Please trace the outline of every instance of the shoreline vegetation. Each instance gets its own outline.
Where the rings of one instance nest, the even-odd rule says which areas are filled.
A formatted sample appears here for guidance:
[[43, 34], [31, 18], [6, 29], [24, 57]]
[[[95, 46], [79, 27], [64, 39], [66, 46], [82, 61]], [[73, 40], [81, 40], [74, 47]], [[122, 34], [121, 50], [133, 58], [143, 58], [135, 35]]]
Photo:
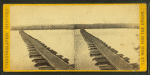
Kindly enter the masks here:
[[124, 28], [135, 29], [139, 29], [139, 25], [137, 24], [127, 24], [123, 23], [125, 24], [121, 24], [117, 23], [119, 24], [68, 24], [60, 25], [62, 24], [55, 25], [57, 24], [53, 25], [38, 25], [24, 26], [19, 25], [21, 26], [11, 26], [11, 30], [49, 30], [62, 29], [66, 29], [70, 30], [77, 29], [102, 29], [117, 28]]

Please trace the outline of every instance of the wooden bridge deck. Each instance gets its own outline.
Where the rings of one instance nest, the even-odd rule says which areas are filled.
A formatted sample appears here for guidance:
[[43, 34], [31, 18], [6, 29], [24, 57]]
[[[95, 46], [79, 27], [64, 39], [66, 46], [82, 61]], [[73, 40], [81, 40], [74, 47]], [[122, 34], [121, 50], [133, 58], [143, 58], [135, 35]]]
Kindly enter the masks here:
[[55, 55], [55, 54], [51, 52], [37, 40], [27, 34], [23, 31], [21, 29], [20, 33], [22, 37], [26, 39], [26, 43], [28, 39], [28, 44], [29, 44], [35, 48], [32, 48], [36, 50], [34, 51], [36, 51], [45, 59], [46, 59], [49, 64], [56, 70], [73, 70], [73, 68], [67, 63], [62, 59], [58, 57], [60, 55]]

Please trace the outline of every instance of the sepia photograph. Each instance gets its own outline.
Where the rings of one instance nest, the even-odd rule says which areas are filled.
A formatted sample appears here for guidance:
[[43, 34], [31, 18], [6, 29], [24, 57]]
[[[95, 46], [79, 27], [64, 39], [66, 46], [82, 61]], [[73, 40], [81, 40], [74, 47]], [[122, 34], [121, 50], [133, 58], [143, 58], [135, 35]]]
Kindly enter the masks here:
[[139, 4], [132, 4], [126, 5], [128, 4], [118, 5], [113, 4], [107, 5], [93, 4], [73, 5], [69, 4], [63, 5], [53, 5], [25, 5], [19, 6], [21, 5], [16, 5], [10, 6], [10, 70], [69, 70], [94, 70], [98, 71], [103, 70], [140, 70], [140, 29]]

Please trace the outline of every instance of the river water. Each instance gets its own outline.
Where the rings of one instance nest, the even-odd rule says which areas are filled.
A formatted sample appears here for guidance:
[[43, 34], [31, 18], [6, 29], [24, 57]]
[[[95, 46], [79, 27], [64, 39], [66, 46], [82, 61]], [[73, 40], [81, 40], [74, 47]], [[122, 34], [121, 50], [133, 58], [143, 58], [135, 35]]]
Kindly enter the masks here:
[[[81, 34], [79, 29], [75, 29], [77, 30], [25, 30], [25, 32], [37, 39], [41, 41], [49, 47], [70, 60], [69, 61], [70, 64], [75, 64], [77, 70], [96, 70], [100, 69], [98, 67], [94, 65], [95, 63], [90, 56], [89, 53], [88, 47]], [[104, 41], [105, 42], [110, 46], [118, 51], [119, 54], [124, 54], [125, 57], [129, 57], [130, 59], [130, 63], [140, 63], [139, 60], [139, 48], [138, 50], [134, 50], [139, 46], [139, 29], [86, 29], [88, 32]], [[31, 58], [29, 58], [29, 53], [27, 49], [27, 47], [25, 43], [22, 39], [19, 33], [19, 31], [11, 31], [10, 38], [10, 66], [11, 70], [38, 70], [34, 66], [35, 63], [33, 63]]]

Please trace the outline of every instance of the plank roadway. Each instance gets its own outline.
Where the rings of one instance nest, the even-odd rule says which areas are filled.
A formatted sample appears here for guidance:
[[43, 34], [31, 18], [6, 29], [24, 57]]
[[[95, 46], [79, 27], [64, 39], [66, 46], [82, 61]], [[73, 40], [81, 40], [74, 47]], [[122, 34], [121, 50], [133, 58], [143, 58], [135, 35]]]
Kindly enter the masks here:
[[58, 57], [53, 54], [49, 51], [43, 46], [40, 44], [42, 43], [40, 43], [34, 39], [29, 36], [28, 37], [28, 33], [27, 35], [24, 31], [20, 30], [21, 35], [22, 35], [30, 41], [34, 46], [39, 53], [41, 55], [47, 60], [49, 64], [57, 70], [72, 70], [74, 69], [70, 66], [68, 65], [70, 64], [68, 64]]
[[119, 56], [114, 53], [101, 42], [100, 39], [97, 38], [87, 32], [83, 29], [80, 30], [80, 31], [83, 37], [92, 41], [97, 48], [100, 52], [100, 54], [101, 52], [103, 56], [107, 58], [110, 63], [114, 66], [116, 66], [114, 67], [118, 70], [133, 70], [133, 69], [130, 64], [123, 59]]

